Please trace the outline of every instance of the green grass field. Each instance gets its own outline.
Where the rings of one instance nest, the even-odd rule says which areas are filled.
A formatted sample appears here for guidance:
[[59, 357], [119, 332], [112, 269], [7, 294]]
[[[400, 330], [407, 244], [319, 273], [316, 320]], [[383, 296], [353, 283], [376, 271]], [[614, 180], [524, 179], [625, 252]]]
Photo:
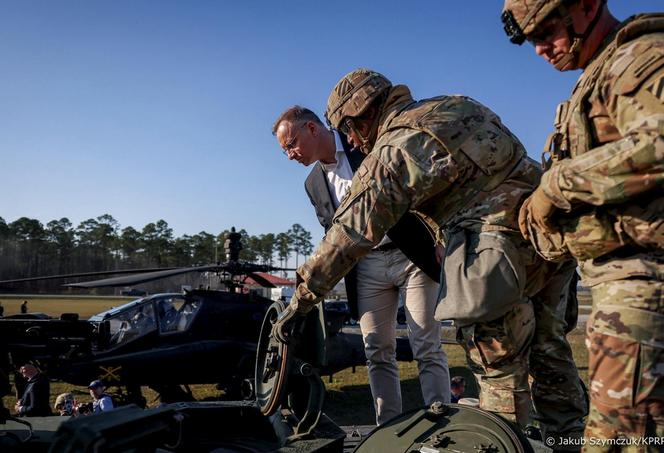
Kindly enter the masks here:
[[123, 304], [131, 300], [136, 299], [135, 297], [112, 297], [90, 296], [51, 296], [29, 295], [0, 295], [0, 302], [5, 307], [4, 315], [7, 316], [20, 313], [20, 306], [24, 301], [28, 301], [28, 306], [29, 312], [36, 312], [45, 313], [54, 317], [58, 317], [63, 313], [79, 313], [81, 319], [87, 319], [93, 315]]
[[[357, 367], [355, 373], [348, 369], [333, 376], [332, 381], [324, 377], [327, 393], [324, 411], [339, 425], [361, 425], [375, 423], [366, 367]], [[9, 299], [0, 295], [0, 300], [5, 307], [5, 314], [17, 313], [22, 300], [28, 300], [30, 311], [47, 313], [55, 317], [65, 312], [78, 312], [83, 319], [114, 306], [123, 304], [132, 298], [44, 298], [32, 296]], [[402, 385], [403, 407], [404, 411], [423, 405], [417, 377], [417, 367], [415, 362], [403, 363], [399, 363]], [[568, 336], [581, 377], [587, 385], [587, 352], [584, 342], [583, 330], [579, 327]], [[443, 346], [447, 354], [452, 376], [459, 375], [470, 377], [470, 372], [465, 366], [465, 354], [460, 346], [447, 344]], [[51, 404], [59, 393], [72, 391], [80, 402], [86, 402], [90, 400], [87, 389], [59, 382], [52, 382], [51, 387]], [[192, 385], [191, 390], [197, 400], [214, 400], [224, 395], [212, 385]], [[158, 404], [158, 394], [145, 387], [143, 391], [150, 407]], [[17, 398], [10, 396], [3, 399], [5, 407], [13, 408]], [[450, 338], [452, 332], [446, 332], [445, 337]]]

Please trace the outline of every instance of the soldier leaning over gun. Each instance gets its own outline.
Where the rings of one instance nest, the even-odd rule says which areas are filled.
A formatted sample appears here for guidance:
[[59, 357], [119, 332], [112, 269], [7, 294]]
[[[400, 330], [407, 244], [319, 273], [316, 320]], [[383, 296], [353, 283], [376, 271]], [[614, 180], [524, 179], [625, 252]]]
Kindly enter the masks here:
[[[534, 45], [536, 51], [559, 71], [583, 69], [570, 99], [558, 107], [554, 131], [547, 145], [552, 161], [538, 188], [524, 204], [520, 218], [522, 232], [529, 237], [541, 255], [550, 260], [576, 257], [585, 284], [592, 289], [593, 308], [587, 327], [591, 407], [585, 437], [612, 439], [620, 437], [644, 438], [664, 435], [664, 199], [662, 195], [664, 174], [664, 14], [642, 14], [620, 23], [612, 16], [604, 0], [506, 0], [502, 18], [511, 41], [520, 44], [527, 39]], [[586, 446], [586, 451], [619, 451], [620, 447], [609, 445]], [[661, 451], [661, 445], [641, 446], [640, 451]]]
[[538, 164], [527, 158], [524, 148], [494, 113], [469, 97], [445, 96], [415, 102], [406, 86], [393, 86], [383, 75], [367, 70], [357, 70], [343, 77], [330, 96], [327, 109], [328, 122], [348, 135], [351, 142], [368, 154], [354, 176], [351, 188], [335, 214], [334, 223], [311, 258], [298, 269], [298, 286], [288, 309], [275, 325], [274, 334], [284, 340], [297, 314], [306, 313], [408, 211], [414, 211], [440, 236], [445, 235], [445, 254], [436, 319], [454, 319], [459, 327], [458, 340], [466, 349], [468, 361], [481, 386], [480, 406], [523, 425], [528, 421], [531, 403], [528, 382], [528, 361], [535, 381], [533, 395], [540, 422], [547, 432], [569, 436], [581, 436], [586, 406], [578, 376], [564, 332], [566, 295], [575, 268], [572, 262], [560, 265], [544, 262], [517, 230], [517, 209], [538, 183], [541, 173]]

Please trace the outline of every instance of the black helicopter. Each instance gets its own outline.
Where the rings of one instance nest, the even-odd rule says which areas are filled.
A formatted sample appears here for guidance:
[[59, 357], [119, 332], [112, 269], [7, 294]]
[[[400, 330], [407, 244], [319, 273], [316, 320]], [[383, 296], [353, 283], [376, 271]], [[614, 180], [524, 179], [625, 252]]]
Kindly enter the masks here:
[[[192, 400], [188, 384], [216, 384], [229, 399], [251, 398], [253, 394], [253, 380], [256, 349], [261, 323], [272, 300], [244, 291], [244, 283], [248, 277], [265, 286], [274, 286], [260, 273], [280, 270], [274, 267], [239, 261], [240, 234], [231, 234], [225, 245], [227, 262], [213, 265], [162, 270], [67, 285], [72, 287], [87, 288], [128, 286], [192, 272], [215, 272], [220, 278], [225, 290], [197, 289], [180, 294], [168, 293], [145, 297], [96, 315], [87, 320], [79, 320], [77, 314], [63, 314], [60, 319], [0, 319], [0, 379], [13, 368], [29, 362], [37, 363], [51, 378], [77, 385], [87, 385], [91, 380], [100, 379], [109, 386], [125, 388], [127, 401], [144, 404], [140, 388], [145, 385], [157, 391], [162, 402]], [[365, 364], [361, 334], [342, 332], [345, 314], [335, 310], [320, 310], [321, 323], [326, 326], [318, 353], [321, 375], [330, 375], [347, 368]], [[397, 357], [401, 360], [413, 360], [407, 338], [398, 338], [397, 343]], [[0, 284], [8, 284], [16, 281], [4, 281]]]

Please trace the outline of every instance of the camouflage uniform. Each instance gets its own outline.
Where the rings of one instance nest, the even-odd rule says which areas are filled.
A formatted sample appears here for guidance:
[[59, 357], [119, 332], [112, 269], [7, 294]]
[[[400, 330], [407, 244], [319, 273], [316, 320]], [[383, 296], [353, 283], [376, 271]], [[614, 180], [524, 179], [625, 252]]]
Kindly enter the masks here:
[[[626, 21], [606, 39], [578, 80], [571, 98], [558, 107], [555, 129], [548, 143], [553, 162], [550, 169], [543, 175], [540, 188], [559, 210], [553, 220], [554, 230], [546, 233], [530, 222], [527, 229], [540, 255], [552, 260], [577, 258], [584, 283], [592, 289], [593, 307], [587, 326], [591, 406], [585, 436], [608, 439], [624, 437], [664, 436], [664, 199], [661, 194], [664, 176], [664, 14], [637, 16]], [[586, 445], [585, 451], [618, 451], [621, 447]], [[662, 445], [641, 446], [633, 451], [662, 451]]]
[[[437, 318], [454, 318], [460, 326], [457, 337], [466, 350], [469, 362], [481, 385], [481, 406], [524, 424], [529, 417], [528, 355], [533, 337], [545, 343], [555, 336], [553, 324], [560, 327], [552, 345], [539, 345], [530, 358], [540, 388], [559, 387], [549, 399], [546, 391], [535, 391], [536, 403], [550, 412], [542, 418], [552, 431], [580, 435], [585, 407], [570, 349], [562, 333], [565, 298], [559, 294], [573, 270], [568, 264], [563, 266], [547, 264], [517, 232], [516, 217], [520, 204], [538, 183], [541, 173], [536, 163], [526, 157], [523, 147], [493, 112], [470, 98], [458, 96], [446, 96], [415, 102], [406, 86], [391, 87], [381, 108], [376, 143], [356, 173], [349, 192], [336, 212], [334, 223], [310, 259], [298, 269], [299, 283], [290, 306], [305, 312], [321, 299], [346, 272], [382, 238], [385, 233], [407, 211], [412, 210], [438, 234], [445, 237], [446, 251]], [[562, 276], [558, 294], [545, 288], [554, 272]], [[533, 301], [540, 314], [533, 317]]]

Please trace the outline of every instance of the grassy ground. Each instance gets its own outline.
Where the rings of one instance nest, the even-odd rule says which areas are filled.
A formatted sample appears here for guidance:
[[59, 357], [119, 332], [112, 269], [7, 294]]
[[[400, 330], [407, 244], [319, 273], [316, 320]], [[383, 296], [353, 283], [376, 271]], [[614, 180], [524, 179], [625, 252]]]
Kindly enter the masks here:
[[20, 313], [20, 306], [24, 301], [28, 301], [28, 306], [29, 312], [38, 312], [45, 313], [54, 317], [58, 317], [63, 313], [79, 313], [80, 319], [87, 319], [93, 315], [123, 304], [131, 300], [135, 299], [135, 297], [115, 297], [111, 296], [107, 297], [95, 296], [50, 296], [28, 295], [0, 295], [0, 302], [5, 307], [4, 316]]
[[[375, 423], [370, 390], [368, 384], [366, 368], [364, 367], [354, 374], [347, 370], [334, 376], [332, 384], [326, 381], [327, 397], [325, 410], [328, 415], [340, 425], [369, 424]], [[423, 402], [417, 377], [417, 367], [415, 362], [399, 363], [402, 388], [403, 406], [404, 411], [422, 406]], [[466, 365], [465, 353], [460, 346], [447, 344], [442, 347], [447, 353], [451, 376], [460, 375], [466, 377], [466, 382], [472, 382], [472, 375]], [[578, 328], [568, 336], [579, 371], [582, 380], [587, 384], [587, 352], [584, 341], [584, 334], [582, 329]], [[477, 396], [477, 390], [474, 385], [467, 388], [467, 396]]]
[[[374, 415], [368, 383], [366, 367], [357, 367], [355, 373], [348, 369], [333, 376], [331, 383], [328, 377], [324, 377], [327, 392], [325, 406], [325, 412], [339, 425], [361, 425], [374, 423]], [[132, 298], [101, 298], [97, 297], [88, 299], [46, 298], [27, 297], [10, 300], [0, 295], [0, 300], [5, 307], [5, 314], [16, 313], [22, 300], [29, 300], [30, 311], [41, 311], [57, 317], [61, 312], [79, 312], [82, 319], [114, 306], [121, 305]], [[399, 363], [402, 386], [403, 406], [404, 411], [423, 405], [417, 377], [416, 362], [403, 363]], [[583, 325], [568, 336], [581, 377], [587, 385], [587, 352], [584, 342]], [[472, 382], [470, 372], [465, 366], [465, 354], [460, 346], [445, 344], [443, 347], [447, 354], [452, 376], [461, 375], [466, 377], [467, 382]], [[80, 402], [86, 402], [90, 400], [88, 389], [54, 381], [51, 385], [51, 406], [59, 393], [72, 391]], [[201, 400], [214, 400], [224, 395], [212, 385], [192, 385], [191, 389], [195, 398]], [[150, 407], [158, 404], [158, 394], [145, 387], [143, 391]], [[13, 409], [16, 400], [13, 396], [3, 398], [5, 406]], [[447, 329], [444, 336], [449, 339], [454, 338], [451, 329]], [[470, 386], [467, 390], [468, 396], [476, 395], [476, 390]], [[579, 313], [587, 313], [588, 309], [583, 308]]]

